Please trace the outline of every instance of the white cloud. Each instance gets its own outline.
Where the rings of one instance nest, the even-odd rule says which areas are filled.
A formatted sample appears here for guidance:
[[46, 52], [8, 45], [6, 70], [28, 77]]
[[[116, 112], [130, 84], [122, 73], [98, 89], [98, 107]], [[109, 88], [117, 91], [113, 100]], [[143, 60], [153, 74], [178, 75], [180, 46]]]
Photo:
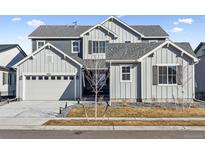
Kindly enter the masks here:
[[193, 23], [193, 19], [191, 18], [181, 18], [183, 19], [178, 19], [178, 22], [188, 24], [192, 24]]
[[22, 40], [20, 41], [27, 39], [27, 37], [25, 36], [17, 36], [17, 40]]
[[44, 22], [40, 20], [33, 19], [27, 22], [27, 24], [28, 26], [37, 27], [41, 25], [45, 25], [45, 23]]
[[181, 32], [185, 29], [178, 27], [173, 27], [175, 28], [171, 29], [171, 32], [178, 33], [176, 32]]
[[19, 17], [15, 17], [11, 19], [11, 21], [16, 22], [21, 21], [21, 18]]
[[175, 25], [178, 25], [180, 23], [176, 21], [172, 23]]

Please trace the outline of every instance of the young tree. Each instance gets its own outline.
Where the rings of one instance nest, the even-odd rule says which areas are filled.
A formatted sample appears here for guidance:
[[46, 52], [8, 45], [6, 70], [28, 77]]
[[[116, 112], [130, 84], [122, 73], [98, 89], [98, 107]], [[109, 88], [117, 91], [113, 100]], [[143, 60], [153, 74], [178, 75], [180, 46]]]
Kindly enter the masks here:
[[90, 87], [91, 87], [92, 91], [95, 95], [95, 118], [97, 118], [98, 98], [99, 93], [102, 92], [102, 88], [106, 85], [106, 82], [109, 76], [109, 72], [108, 68], [105, 67], [105, 60], [99, 59], [91, 59], [87, 61], [86, 62], [86, 66], [87, 66], [84, 71], [85, 78], [86, 78], [88, 82]]

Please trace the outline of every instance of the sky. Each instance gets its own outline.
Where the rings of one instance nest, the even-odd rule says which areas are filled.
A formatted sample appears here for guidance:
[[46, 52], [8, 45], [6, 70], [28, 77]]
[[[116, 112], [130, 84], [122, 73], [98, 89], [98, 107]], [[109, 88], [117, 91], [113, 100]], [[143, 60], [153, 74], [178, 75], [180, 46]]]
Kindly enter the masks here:
[[[31, 40], [28, 39], [28, 35], [33, 31], [40, 25], [45, 25], [43, 24], [52, 25], [72, 25], [76, 20], [78, 25], [94, 25], [99, 23], [106, 19], [106, 18], [110, 16], [104, 16], [102, 15], [98, 16], [94, 15], [90, 16], [85, 15], [77, 16], [70, 15], [62, 16], [47, 15], [39, 16], [35, 16], [31, 15], [27, 16], [24, 15], [20, 16], [8, 16], [0, 15], [0, 44], [19, 44], [26, 53], [29, 54], [31, 53]], [[169, 34], [172, 41], [179, 42], [189, 42], [194, 50], [197, 45], [201, 42], [205, 41], [205, 16], [193, 16], [189, 15], [183, 16], [166, 16], [158, 15], [160, 16], [145, 15], [147, 16], [137, 15], [133, 16], [127, 15], [118, 15], [117, 17], [123, 21], [130, 25], [159, 25]]]

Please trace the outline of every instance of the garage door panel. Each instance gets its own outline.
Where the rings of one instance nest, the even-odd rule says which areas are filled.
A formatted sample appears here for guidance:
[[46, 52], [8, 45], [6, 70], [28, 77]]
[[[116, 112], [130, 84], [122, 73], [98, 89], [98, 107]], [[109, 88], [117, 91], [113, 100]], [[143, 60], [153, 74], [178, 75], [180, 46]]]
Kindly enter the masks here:
[[50, 80], [52, 79], [46, 80], [26, 80], [25, 83], [25, 100], [73, 100], [75, 96], [75, 93], [74, 80], [70, 80], [68, 77], [68, 80], [62, 80], [64, 79], [58, 80]]

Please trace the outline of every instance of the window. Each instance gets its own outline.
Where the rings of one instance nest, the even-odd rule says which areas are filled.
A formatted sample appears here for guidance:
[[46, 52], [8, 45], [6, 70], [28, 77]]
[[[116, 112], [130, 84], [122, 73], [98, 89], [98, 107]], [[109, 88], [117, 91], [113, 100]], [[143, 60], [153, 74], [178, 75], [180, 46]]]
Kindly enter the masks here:
[[32, 80], [36, 80], [36, 76], [32, 76]]
[[159, 66], [159, 84], [176, 84], [176, 66]]
[[48, 80], [50, 78], [48, 76], [44, 76], [44, 80]]
[[43, 76], [39, 76], [38, 78], [39, 80], [43, 80]]
[[68, 76], [64, 76], [64, 80], [68, 80]]
[[92, 48], [93, 53], [105, 53], [106, 45], [106, 41], [93, 41]]
[[55, 76], [51, 76], [51, 80], [55, 80]]
[[3, 73], [3, 85], [8, 85], [8, 73], [4, 72]]
[[38, 49], [45, 45], [45, 41], [37, 41], [37, 49]]
[[205, 49], [202, 49], [202, 55], [205, 55]]
[[74, 76], [70, 76], [69, 78], [70, 80], [74, 80]]
[[30, 76], [26, 76], [26, 80], [30, 80]]
[[122, 66], [121, 69], [121, 80], [124, 81], [131, 81], [131, 66]]
[[61, 76], [57, 76], [57, 80], [61, 80]]
[[125, 41], [125, 43], [131, 43], [131, 41]]
[[72, 53], [79, 53], [80, 51], [80, 41], [72, 41]]

